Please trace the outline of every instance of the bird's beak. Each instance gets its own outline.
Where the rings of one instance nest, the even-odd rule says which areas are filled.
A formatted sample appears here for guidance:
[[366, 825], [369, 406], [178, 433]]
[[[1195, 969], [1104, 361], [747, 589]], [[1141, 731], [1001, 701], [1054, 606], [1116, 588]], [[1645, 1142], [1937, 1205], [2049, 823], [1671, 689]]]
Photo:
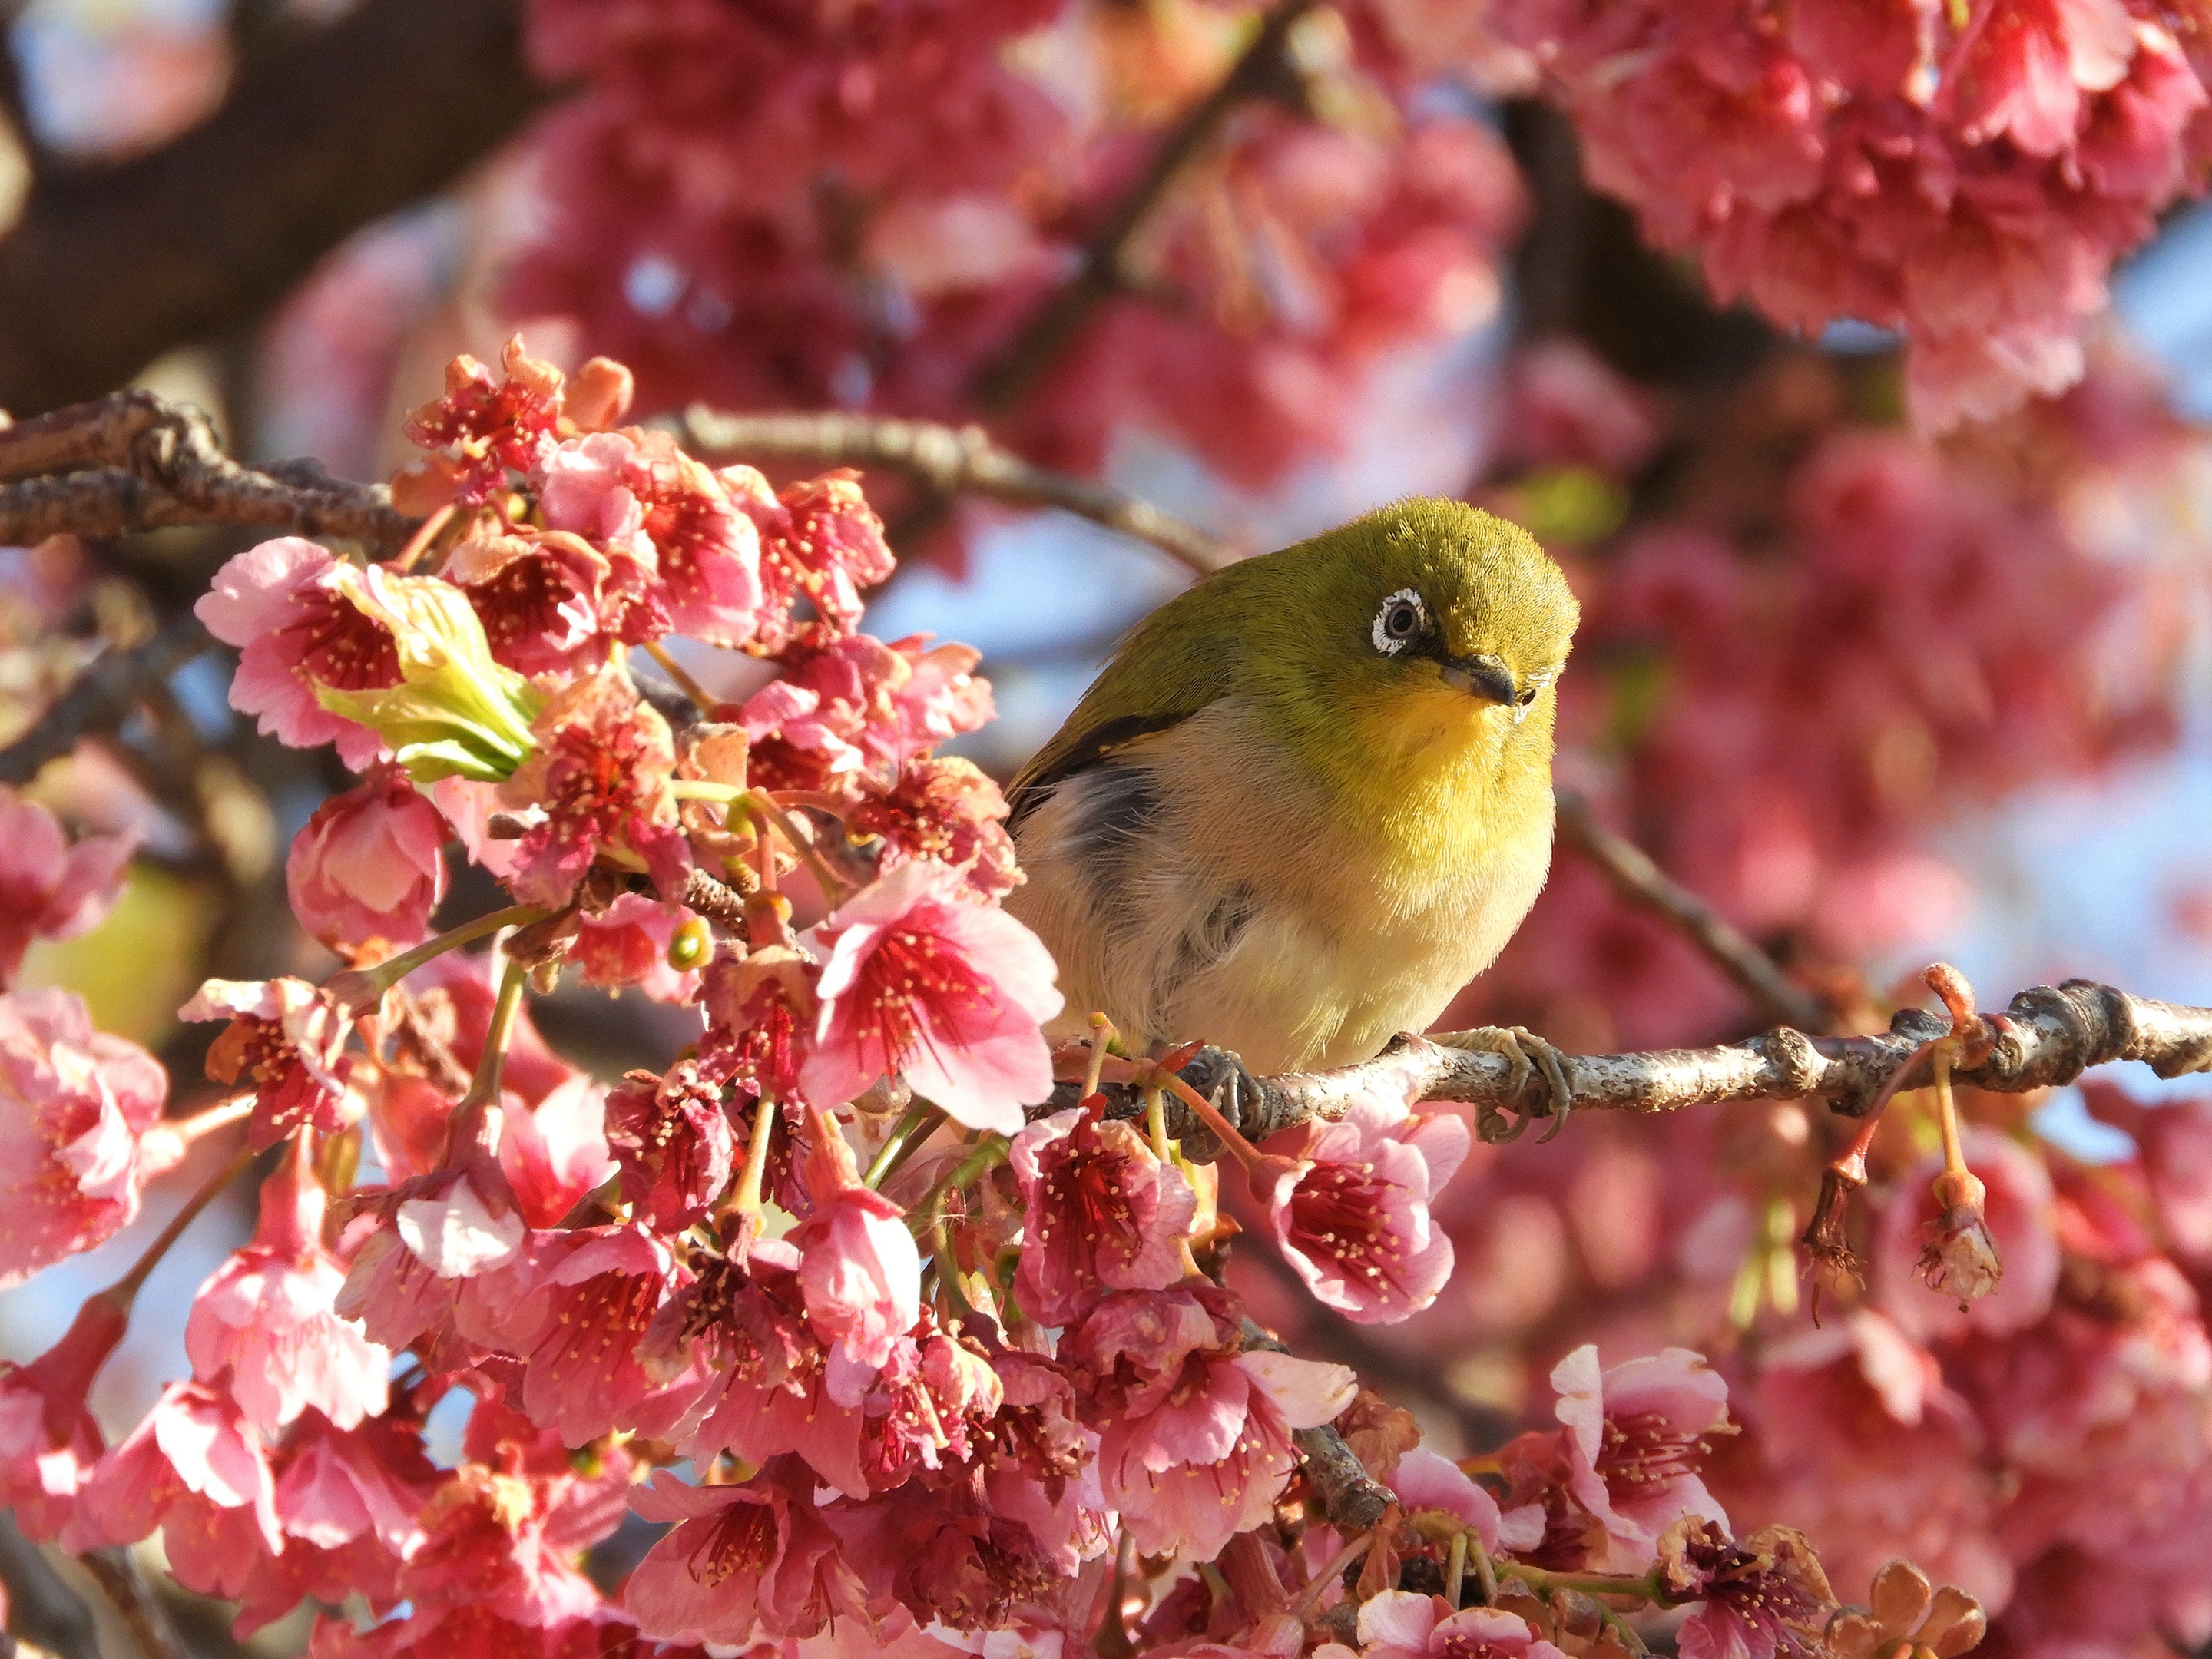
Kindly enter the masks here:
[[1519, 712], [1517, 706], [1517, 688], [1511, 670], [1498, 658], [1487, 654], [1444, 658], [1441, 672], [1443, 681], [1455, 688]]

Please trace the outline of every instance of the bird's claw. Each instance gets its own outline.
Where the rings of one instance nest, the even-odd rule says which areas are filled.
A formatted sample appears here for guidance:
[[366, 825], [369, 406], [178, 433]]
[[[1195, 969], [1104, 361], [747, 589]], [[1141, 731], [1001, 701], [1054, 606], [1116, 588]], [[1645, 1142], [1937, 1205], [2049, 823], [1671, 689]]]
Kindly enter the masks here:
[[[1246, 1122], [1247, 1103], [1258, 1103], [1264, 1098], [1258, 1084], [1235, 1052], [1210, 1045], [1202, 1048], [1179, 1068], [1176, 1074], [1218, 1109], [1230, 1124], [1249, 1138], [1258, 1139], [1262, 1133]], [[1211, 1133], [1199, 1127], [1196, 1134], [1183, 1137], [1197, 1153], [1204, 1150], [1194, 1143], [1214, 1140]]]
[[1510, 1122], [1498, 1107], [1484, 1102], [1477, 1107], [1477, 1133], [1485, 1143], [1501, 1144], [1518, 1139], [1537, 1113], [1530, 1109], [1527, 1097], [1539, 1072], [1549, 1095], [1545, 1115], [1553, 1120], [1537, 1144], [1547, 1144], [1559, 1133], [1572, 1106], [1571, 1058], [1547, 1040], [1526, 1028], [1491, 1026], [1458, 1032], [1431, 1035], [1429, 1040], [1441, 1046], [1498, 1055], [1509, 1064], [1509, 1086], [1518, 1104]]

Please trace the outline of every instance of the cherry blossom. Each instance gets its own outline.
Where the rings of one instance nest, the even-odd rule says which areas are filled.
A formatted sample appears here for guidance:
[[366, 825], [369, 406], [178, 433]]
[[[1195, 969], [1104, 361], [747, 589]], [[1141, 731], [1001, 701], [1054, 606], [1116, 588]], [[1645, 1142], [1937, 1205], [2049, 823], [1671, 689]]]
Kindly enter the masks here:
[[1080, 1107], [1033, 1121], [1015, 1136], [1010, 1155], [1024, 1198], [1024, 1244], [1014, 1289], [1028, 1315], [1048, 1325], [1066, 1325], [1110, 1290], [1166, 1290], [1182, 1278], [1182, 1248], [1197, 1206], [1190, 1186], [1176, 1166], [1161, 1161], [1135, 1127]]
[[[1475, 1654], [1497, 1655], [1502, 1659], [1563, 1659], [1560, 1648], [1537, 1637], [1524, 1620], [1510, 1613], [1488, 1607], [1455, 1610], [1442, 1597], [1386, 1589], [1359, 1604], [1358, 1628], [1360, 1659], [1443, 1659]], [[1328, 1659], [1341, 1659], [1352, 1650], [1328, 1643], [1316, 1650]]]
[[103, 1243], [137, 1215], [144, 1183], [173, 1164], [183, 1151], [177, 1137], [157, 1127], [167, 1091], [167, 1078], [158, 1062], [137, 1045], [95, 1030], [83, 1002], [68, 991], [52, 989], [0, 994], [0, 1124], [11, 1188], [0, 1224], [0, 1283], [15, 1284], [52, 1262]]
[[229, 1020], [208, 1052], [208, 1075], [216, 1080], [252, 1087], [255, 1101], [249, 1139], [256, 1151], [273, 1146], [304, 1125], [327, 1131], [343, 1128], [350, 1119], [347, 1084], [353, 1061], [345, 1053], [352, 1016], [325, 990], [289, 976], [263, 981], [208, 981], [178, 1012], [183, 1020]]
[[119, 891], [137, 843], [134, 836], [93, 836], [66, 844], [59, 823], [46, 808], [0, 785], [0, 991], [14, 984], [28, 946], [35, 939], [68, 939], [87, 933], [106, 917]]
[[1728, 1431], [1727, 1385], [1696, 1353], [1675, 1348], [1600, 1371], [1595, 1346], [1585, 1345], [1562, 1359], [1552, 1373], [1558, 1418], [1566, 1426], [1572, 1460], [1570, 1489], [1584, 1509], [1604, 1523], [1623, 1571], [1638, 1571], [1646, 1564], [1659, 1534], [1686, 1515], [1727, 1526], [1727, 1518], [1699, 1479], [1699, 1466], [1710, 1449], [1710, 1437]]
[[1011, 1133], [1021, 1128], [1023, 1105], [1045, 1098], [1052, 1088], [1049, 1057], [1040, 1028], [1062, 1007], [1050, 958], [1031, 932], [1005, 912], [965, 901], [959, 872], [932, 861], [902, 864], [840, 905], [808, 940], [823, 961], [813, 1047], [802, 1068], [800, 1086], [811, 1100], [846, 1101], [882, 1075], [903, 1073], [912, 1085], [970, 1127]]
[[129, 1311], [113, 1297], [103, 1295], [88, 1299], [62, 1340], [46, 1353], [24, 1365], [0, 1361], [0, 1495], [26, 1536], [42, 1542], [52, 1539], [71, 1518], [75, 1499], [106, 1451], [105, 1441], [87, 1403], [94, 1380], [125, 1333]]
[[830, 1349], [827, 1387], [830, 1399], [841, 1406], [856, 1406], [875, 1373], [890, 1359], [894, 1343], [913, 1326], [920, 1312], [920, 1258], [899, 1206], [862, 1185], [852, 1152], [831, 1118], [817, 1109], [813, 1115], [814, 1141], [806, 1168], [807, 1186], [817, 1209], [793, 1239], [801, 1254], [800, 1276], [808, 1320]]
[[[76, 1551], [97, 1545], [133, 1542], [163, 1527], [173, 1569], [182, 1581], [209, 1594], [232, 1594], [225, 1588], [250, 1561], [253, 1547], [274, 1555], [283, 1548], [272, 1474], [264, 1451], [247, 1428], [238, 1407], [227, 1395], [199, 1382], [169, 1383], [145, 1419], [106, 1455], [80, 1492], [77, 1510], [64, 1533], [64, 1546]], [[242, 1559], [234, 1549], [240, 1542], [248, 1546]]]
[[450, 835], [442, 816], [397, 769], [380, 766], [358, 787], [323, 802], [296, 836], [286, 865], [287, 890], [295, 914], [310, 932], [332, 945], [361, 946], [377, 939], [396, 948], [418, 944], [428, 935], [430, 917], [447, 891], [448, 875], [441, 851]]

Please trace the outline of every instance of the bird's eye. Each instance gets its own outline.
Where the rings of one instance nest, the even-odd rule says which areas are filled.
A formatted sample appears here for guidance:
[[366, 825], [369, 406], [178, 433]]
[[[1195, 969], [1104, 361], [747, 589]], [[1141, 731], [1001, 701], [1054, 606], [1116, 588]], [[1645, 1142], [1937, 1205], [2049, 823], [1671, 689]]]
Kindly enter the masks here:
[[1395, 655], [1427, 632], [1428, 618], [1425, 605], [1418, 592], [1407, 588], [1388, 596], [1375, 619], [1370, 634], [1375, 647], [1385, 655]]
[[1541, 688], [1540, 684], [1530, 684], [1521, 690], [1516, 700], [1520, 706], [1524, 707], [1531, 705], [1536, 698]]

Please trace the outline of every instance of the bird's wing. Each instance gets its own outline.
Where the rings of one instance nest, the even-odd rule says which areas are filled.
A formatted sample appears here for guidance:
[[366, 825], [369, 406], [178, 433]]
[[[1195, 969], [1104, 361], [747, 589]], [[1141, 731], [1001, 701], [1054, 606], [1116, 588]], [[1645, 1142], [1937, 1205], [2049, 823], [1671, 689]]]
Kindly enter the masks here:
[[1010, 828], [1017, 827], [1054, 787], [1083, 772], [1109, 763], [1116, 753], [1140, 738], [1173, 727], [1227, 694], [1235, 678], [1235, 632], [1228, 613], [1241, 599], [1236, 565], [1198, 585], [1139, 623], [1119, 646], [1112, 659], [1053, 739], [1033, 757], [1009, 788]]

